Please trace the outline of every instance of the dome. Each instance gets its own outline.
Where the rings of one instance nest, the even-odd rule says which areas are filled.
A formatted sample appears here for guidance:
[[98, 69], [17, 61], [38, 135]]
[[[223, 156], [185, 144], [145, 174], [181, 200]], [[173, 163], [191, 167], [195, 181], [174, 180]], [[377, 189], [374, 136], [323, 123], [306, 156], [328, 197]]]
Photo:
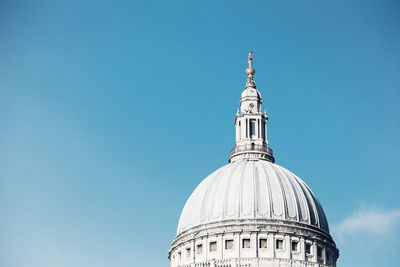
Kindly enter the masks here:
[[256, 88], [252, 63], [252, 53], [249, 51], [246, 87], [241, 95], [240, 105], [235, 117], [235, 145], [231, 151], [228, 163], [217, 170], [204, 179], [191, 194], [182, 211], [177, 228], [177, 234], [172, 243], [168, 255], [172, 267], [270, 267], [274, 266], [289, 267], [308, 267], [312, 266], [335, 267], [339, 252], [330, 234], [327, 220], [320, 203], [305, 182], [288, 170], [276, 164], [268, 139], [268, 114], [262, 111], [262, 100], [260, 92]]
[[263, 97], [261, 97], [261, 93], [256, 89], [252, 87], [248, 87], [241, 93], [241, 97], [242, 99], [249, 98], [257, 98], [255, 99], [259, 100]]
[[215, 171], [202, 181], [192, 194], [186, 203], [181, 214], [177, 230], [178, 234], [194, 228], [210, 227], [213, 223], [224, 223], [231, 224], [237, 222], [243, 222], [261, 224], [266, 224], [270, 222], [293, 223], [299, 226], [315, 228], [329, 234], [329, 227], [323, 210], [319, 202], [307, 185], [298, 177], [283, 167], [265, 160], [251, 160], [243, 159], [226, 165]]

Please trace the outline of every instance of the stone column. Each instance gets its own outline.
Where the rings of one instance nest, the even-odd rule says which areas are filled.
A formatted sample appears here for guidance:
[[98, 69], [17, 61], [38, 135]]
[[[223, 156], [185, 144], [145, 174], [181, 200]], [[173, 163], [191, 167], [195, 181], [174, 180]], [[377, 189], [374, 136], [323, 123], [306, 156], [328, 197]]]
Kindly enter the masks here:
[[275, 234], [272, 234], [272, 243], [271, 247], [272, 251], [272, 255], [274, 259], [276, 258], [275, 251], [275, 242], [276, 242], [275, 238]]
[[301, 256], [301, 260], [304, 261], [306, 260], [306, 246], [305, 241], [303, 237], [301, 237], [300, 240], [300, 248]]
[[[285, 251], [286, 257], [287, 259], [291, 259], [291, 243], [290, 236], [286, 235], [284, 238], [285, 243], [286, 247]], [[284, 247], [285, 249], [285, 246]]]
[[317, 262], [316, 263], [318, 262], [317, 249], [317, 245], [316, 241], [313, 241], [312, 247], [313, 257], [312, 256], [313, 262]]

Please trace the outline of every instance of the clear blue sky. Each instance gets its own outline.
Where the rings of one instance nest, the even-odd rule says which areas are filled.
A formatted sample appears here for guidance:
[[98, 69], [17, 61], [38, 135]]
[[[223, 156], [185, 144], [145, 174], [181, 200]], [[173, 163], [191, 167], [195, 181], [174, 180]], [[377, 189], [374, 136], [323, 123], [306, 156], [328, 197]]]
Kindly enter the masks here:
[[180, 211], [195, 186], [210, 173], [227, 162], [228, 153], [234, 144], [233, 120], [245, 82], [244, 72], [248, 49], [253, 51], [257, 85], [263, 95], [265, 107], [270, 117], [269, 139], [278, 163], [294, 172], [306, 181], [320, 200], [328, 217], [333, 235], [341, 252], [338, 267], [398, 266], [400, 255], [400, 179], [399, 175], [400, 123], [400, 2], [395, 0], [279, 1], [108, 1], [2, 0], [0, 7], [0, 265], [7, 267], [168, 267], [167, 251], [175, 233]]

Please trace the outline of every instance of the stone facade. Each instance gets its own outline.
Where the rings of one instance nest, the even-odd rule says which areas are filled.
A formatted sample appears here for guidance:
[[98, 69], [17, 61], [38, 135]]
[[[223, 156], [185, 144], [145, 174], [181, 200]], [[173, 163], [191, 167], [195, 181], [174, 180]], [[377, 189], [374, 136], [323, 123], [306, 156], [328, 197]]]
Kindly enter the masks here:
[[263, 223], [244, 223], [240, 224], [232, 222], [232, 225], [224, 224], [209, 225], [208, 227], [201, 229], [195, 229], [183, 234], [173, 242], [170, 252], [171, 267], [178, 267], [212, 266], [221, 267], [239, 267], [306, 266], [336, 266], [336, 259], [339, 253], [329, 235], [322, 234], [316, 229], [307, 228], [294, 225], [268, 222]]

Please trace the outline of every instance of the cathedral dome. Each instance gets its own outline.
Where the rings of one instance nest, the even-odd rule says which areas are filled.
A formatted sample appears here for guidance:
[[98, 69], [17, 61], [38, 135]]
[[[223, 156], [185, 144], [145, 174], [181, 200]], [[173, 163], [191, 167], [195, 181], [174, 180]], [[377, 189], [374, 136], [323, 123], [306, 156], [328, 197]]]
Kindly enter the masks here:
[[265, 160], [250, 160], [242, 159], [226, 165], [218, 169], [201, 182], [191, 195], [183, 209], [178, 225], [177, 234], [181, 233], [194, 228], [199, 229], [218, 223], [225, 223], [229, 224], [241, 222], [260, 224], [279, 223], [295, 224], [299, 226], [313, 228], [329, 233], [328, 224], [323, 210], [319, 202], [307, 185], [297, 176], [283, 167]]
[[178, 223], [177, 234], [172, 243], [168, 255], [172, 267], [271, 267], [275, 266], [288, 267], [308, 267], [312, 266], [327, 267], [335, 267], [339, 252], [330, 234], [327, 220], [320, 203], [305, 182], [288, 170], [274, 163], [275, 159], [268, 141], [268, 114], [262, 111], [262, 99], [254, 80], [255, 71], [252, 65], [253, 54], [249, 51], [246, 85], [240, 100], [240, 105], [235, 117], [235, 147], [230, 151], [229, 162], [204, 179], [193, 192], [185, 204]]

